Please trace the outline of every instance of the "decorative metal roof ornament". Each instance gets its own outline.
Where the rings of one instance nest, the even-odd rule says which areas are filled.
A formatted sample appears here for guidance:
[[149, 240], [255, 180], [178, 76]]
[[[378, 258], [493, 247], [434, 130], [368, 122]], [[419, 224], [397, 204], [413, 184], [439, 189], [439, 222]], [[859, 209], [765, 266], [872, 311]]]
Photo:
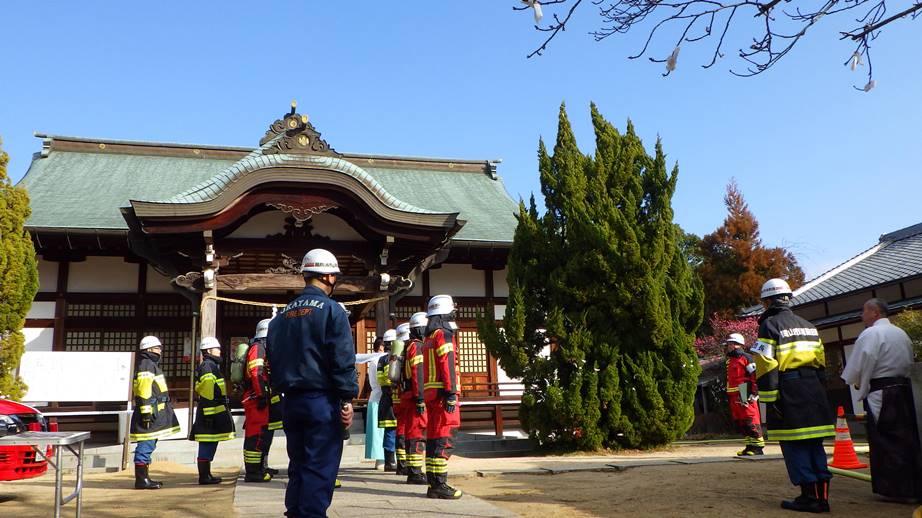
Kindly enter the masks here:
[[297, 102], [292, 100], [290, 112], [270, 125], [266, 133], [259, 143], [263, 147], [262, 154], [303, 154], [333, 156], [340, 156], [321, 136], [320, 132], [316, 130], [310, 122], [308, 116], [297, 113]]

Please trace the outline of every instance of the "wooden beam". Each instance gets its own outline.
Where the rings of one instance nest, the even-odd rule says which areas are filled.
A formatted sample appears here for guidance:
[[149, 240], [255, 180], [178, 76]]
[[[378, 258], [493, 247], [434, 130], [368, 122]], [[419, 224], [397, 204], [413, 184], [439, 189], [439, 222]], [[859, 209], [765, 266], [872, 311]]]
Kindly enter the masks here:
[[[282, 291], [291, 290], [301, 291], [305, 285], [302, 276], [291, 274], [254, 274], [236, 274], [216, 275], [216, 285], [219, 291], [228, 292], [278, 290]], [[333, 294], [342, 294], [377, 293], [381, 283], [377, 276], [340, 276], [338, 280]]]

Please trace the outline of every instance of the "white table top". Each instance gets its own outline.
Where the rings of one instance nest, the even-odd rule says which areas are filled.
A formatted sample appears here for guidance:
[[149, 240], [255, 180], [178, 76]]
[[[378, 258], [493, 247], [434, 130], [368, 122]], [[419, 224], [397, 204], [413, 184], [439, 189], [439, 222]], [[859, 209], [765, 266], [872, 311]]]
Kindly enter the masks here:
[[22, 433], [8, 436], [0, 437], [0, 446], [61, 446], [73, 444], [85, 441], [90, 438], [90, 432], [78, 432], [74, 431], [56, 432], [27, 431]]

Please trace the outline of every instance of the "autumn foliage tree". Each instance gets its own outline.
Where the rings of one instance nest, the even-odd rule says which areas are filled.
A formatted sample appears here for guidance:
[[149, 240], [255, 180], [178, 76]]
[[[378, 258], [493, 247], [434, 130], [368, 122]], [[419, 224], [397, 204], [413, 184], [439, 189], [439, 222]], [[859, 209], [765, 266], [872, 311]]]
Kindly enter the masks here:
[[525, 388], [520, 409], [522, 424], [540, 443], [561, 448], [590, 450], [606, 447], [647, 447], [665, 444], [683, 435], [694, 421], [693, 400], [700, 371], [692, 343], [702, 317], [703, 291], [681, 246], [685, 235], [674, 222], [671, 201], [677, 183], [677, 168], [669, 168], [660, 142], [649, 155], [629, 122], [623, 135], [592, 106], [591, 113], [595, 136], [595, 154], [586, 156], [579, 150], [563, 105], [560, 110], [557, 140], [552, 155], [540, 141], [537, 161], [546, 210], [540, 215], [532, 198], [530, 206], [521, 205], [514, 240], [508, 261], [509, 298], [502, 327], [496, 328], [491, 309], [478, 325], [484, 343], [510, 376], [522, 379]]
[[728, 213], [722, 225], [712, 233], [703, 237], [699, 244], [700, 265], [696, 268], [705, 288], [705, 314], [709, 316], [731, 317], [741, 309], [758, 303], [761, 286], [767, 279], [776, 277], [785, 278], [794, 290], [804, 283], [804, 274], [792, 253], [783, 247], [764, 247], [759, 234], [759, 225], [749, 208], [736, 182], [731, 180], [727, 187], [724, 200]]
[[29, 234], [24, 229], [25, 220], [30, 216], [29, 199], [25, 190], [12, 185], [5, 170], [10, 157], [0, 149], [0, 397], [18, 399], [24, 395], [25, 385], [14, 373], [18, 366], [25, 347], [22, 330], [27, 312], [38, 289], [38, 277], [35, 253]]

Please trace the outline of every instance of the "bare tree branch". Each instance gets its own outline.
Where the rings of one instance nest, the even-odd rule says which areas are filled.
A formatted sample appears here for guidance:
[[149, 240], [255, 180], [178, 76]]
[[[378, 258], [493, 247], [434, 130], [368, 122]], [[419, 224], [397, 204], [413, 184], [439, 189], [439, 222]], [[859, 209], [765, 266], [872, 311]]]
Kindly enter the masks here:
[[[908, 18], [913, 20], [922, 14], [922, 0], [914, 0], [911, 6], [887, 17], [887, 0], [881, 0], [688, 0], [591, 0], [601, 19], [601, 27], [588, 33], [597, 41], [619, 34], [626, 34], [635, 26], [648, 25], [649, 33], [638, 53], [627, 56], [631, 59], [646, 55], [655, 41], [660, 41], [669, 30], [679, 36], [672, 41], [668, 56], [648, 56], [651, 62], [667, 64], [666, 76], [674, 69], [679, 47], [686, 43], [699, 43], [713, 38], [716, 43], [709, 61], [702, 68], [711, 68], [720, 57], [731, 27], [739, 27], [742, 21], [737, 14], [748, 12], [761, 21], [749, 45], [738, 50], [737, 56], [747, 64], [745, 70], [730, 70], [734, 75], [747, 77], [759, 74], [770, 68], [790, 52], [799, 41], [819, 22], [850, 11], [858, 11], [857, 28], [840, 32], [842, 40], [851, 39], [856, 45], [846, 64], [854, 70], [859, 66], [867, 65], [867, 84], [857, 89], [867, 91], [874, 87], [869, 44], [878, 37], [882, 28], [896, 21]], [[565, 29], [583, 0], [548, 0], [540, 4], [551, 10], [567, 10], [563, 19], [554, 14], [550, 23], [535, 26], [536, 30], [550, 34], [528, 57], [541, 55], [556, 36]], [[529, 0], [524, 0], [512, 9], [523, 10], [532, 8]]]

